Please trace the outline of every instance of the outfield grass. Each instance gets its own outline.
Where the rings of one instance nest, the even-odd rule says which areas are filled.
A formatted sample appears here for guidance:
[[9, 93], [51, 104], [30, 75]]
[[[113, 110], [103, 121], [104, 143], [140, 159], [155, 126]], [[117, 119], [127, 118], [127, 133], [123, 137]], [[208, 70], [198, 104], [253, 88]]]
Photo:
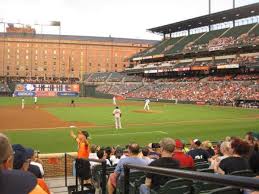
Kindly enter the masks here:
[[[82, 103], [86, 104], [99, 103], [98, 107], [78, 107], [74, 108], [66, 107], [48, 107], [43, 109], [64, 121], [75, 121], [95, 123], [96, 126], [88, 129], [90, 133], [92, 143], [104, 146], [113, 145], [124, 145], [130, 142], [137, 142], [143, 145], [152, 142], [157, 142], [163, 137], [170, 137], [183, 139], [187, 142], [192, 138], [199, 138], [202, 140], [210, 140], [215, 141], [223, 139], [227, 136], [238, 136], [243, 137], [247, 131], [255, 131], [259, 132], [259, 110], [251, 109], [246, 109], [226, 107], [186, 105], [178, 105], [162, 103], [155, 103], [151, 102], [151, 109], [161, 113], [146, 114], [133, 112], [136, 110], [142, 110], [142, 104], [139, 105], [121, 106], [122, 114], [122, 123], [123, 129], [116, 131], [114, 128], [114, 123], [112, 115], [113, 106], [107, 106], [107, 102], [111, 104], [111, 100], [85, 98], [78, 98], [75, 103]], [[70, 128], [65, 129], [54, 129], [31, 131], [11, 131], [5, 132], [11, 139], [12, 143], [19, 143], [38, 149], [42, 152], [61, 152], [76, 151], [77, 146], [74, 141], [70, 138], [69, 134]], [[39, 104], [57, 104], [55, 103], [69, 104], [70, 98], [39, 98]], [[20, 105], [21, 99], [17, 98], [0, 98], [0, 106]], [[32, 98], [25, 98], [26, 104], [30, 104], [33, 102]]]

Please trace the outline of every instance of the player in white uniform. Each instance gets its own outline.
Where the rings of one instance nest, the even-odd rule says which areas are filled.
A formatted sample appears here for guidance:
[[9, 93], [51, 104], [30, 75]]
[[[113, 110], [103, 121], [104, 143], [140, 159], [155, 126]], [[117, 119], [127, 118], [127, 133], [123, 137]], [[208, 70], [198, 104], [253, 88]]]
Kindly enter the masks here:
[[34, 96], [34, 103], [36, 106], [38, 98], [37, 96]]
[[151, 108], [149, 106], [150, 100], [148, 99], [145, 100], [144, 110], [148, 110], [147, 111]]
[[116, 97], [114, 95], [113, 100], [113, 105], [117, 105], [116, 102]]
[[113, 115], [115, 119], [115, 126], [117, 130], [118, 128], [121, 129], [122, 128], [121, 123], [121, 114], [122, 116], [121, 111], [119, 108], [120, 107], [116, 107], [113, 112]]
[[23, 110], [25, 105], [25, 101], [23, 97], [22, 99], [22, 110]]

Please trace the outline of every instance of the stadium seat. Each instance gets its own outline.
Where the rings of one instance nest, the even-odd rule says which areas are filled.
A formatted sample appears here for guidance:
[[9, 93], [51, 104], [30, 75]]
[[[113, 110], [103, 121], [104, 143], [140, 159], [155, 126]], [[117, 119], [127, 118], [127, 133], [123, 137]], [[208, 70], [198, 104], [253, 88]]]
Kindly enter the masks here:
[[[134, 182], [134, 181], [139, 179], [144, 176], [145, 176], [145, 173], [142, 171], [132, 171], [134, 172], [130, 172], [129, 177], [129, 183]], [[116, 190], [116, 194], [122, 194], [124, 190], [124, 178], [122, 175], [122, 178], [121, 176], [119, 180], [118, 178]]]
[[208, 194], [242, 194], [243, 192], [239, 190], [241, 189], [230, 187], [224, 187], [222, 188], [216, 189], [209, 192]]
[[192, 193], [197, 194], [204, 194], [210, 192], [212, 190], [217, 189], [222, 187], [222, 185], [214, 184], [215, 183], [201, 182], [196, 182], [193, 186], [194, 192]]
[[139, 178], [134, 181], [130, 182], [129, 189], [129, 193], [132, 194], [139, 194], [139, 189], [140, 185], [145, 183], [146, 176], [143, 176]]
[[242, 170], [240, 171], [236, 171], [229, 174], [232, 175], [241, 176], [250, 177], [254, 177], [257, 175], [250, 170]]
[[195, 166], [196, 170], [199, 169], [204, 169], [209, 168], [210, 164], [207, 162], [202, 162], [200, 163], [195, 163]]
[[214, 170], [212, 169], [205, 168], [203, 169], [197, 169], [198, 172], [205, 172], [210, 173], [214, 173]]
[[170, 180], [162, 186], [157, 191], [152, 189], [151, 190], [151, 194], [166, 194], [171, 193], [169, 194], [174, 193], [181, 194], [191, 194], [192, 192], [192, 186], [193, 182], [190, 180], [183, 179], [179, 178], [175, 179]]

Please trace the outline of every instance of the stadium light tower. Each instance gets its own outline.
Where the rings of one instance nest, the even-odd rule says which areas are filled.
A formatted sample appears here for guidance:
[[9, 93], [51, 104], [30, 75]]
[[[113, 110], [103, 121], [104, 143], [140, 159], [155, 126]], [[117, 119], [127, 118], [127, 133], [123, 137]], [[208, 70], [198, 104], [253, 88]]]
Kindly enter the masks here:
[[209, 14], [211, 14], [211, 0], [209, 0], [208, 4], [209, 2], [208, 6], [209, 4]]

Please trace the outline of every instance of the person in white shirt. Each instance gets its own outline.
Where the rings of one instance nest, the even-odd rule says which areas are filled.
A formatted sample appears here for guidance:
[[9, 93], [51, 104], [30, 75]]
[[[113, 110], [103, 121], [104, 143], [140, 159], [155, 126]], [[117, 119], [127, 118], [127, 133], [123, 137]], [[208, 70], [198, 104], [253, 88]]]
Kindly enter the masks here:
[[122, 116], [121, 111], [119, 108], [120, 107], [116, 107], [113, 112], [113, 115], [115, 119], [115, 126], [117, 130], [118, 128], [121, 129], [122, 128], [121, 123], [121, 114]]
[[148, 99], [145, 100], [144, 110], [148, 110], [147, 111], [151, 108], [149, 106], [150, 100]]
[[114, 95], [113, 100], [113, 105], [117, 105], [116, 102], [116, 97]]
[[23, 110], [25, 106], [25, 101], [23, 97], [22, 99], [22, 108], [21, 106], [22, 110]]
[[38, 98], [37, 96], [34, 96], [34, 103], [36, 106]]

